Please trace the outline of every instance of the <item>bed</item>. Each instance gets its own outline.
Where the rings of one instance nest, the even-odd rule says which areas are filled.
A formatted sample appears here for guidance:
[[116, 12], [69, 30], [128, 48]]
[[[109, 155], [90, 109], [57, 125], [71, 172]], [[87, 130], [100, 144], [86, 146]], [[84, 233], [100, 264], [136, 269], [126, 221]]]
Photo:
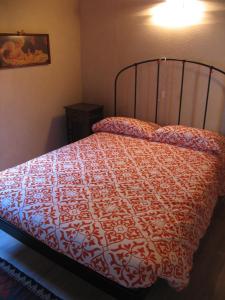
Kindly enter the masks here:
[[[136, 299], [145, 295], [158, 278], [166, 279], [170, 286], [179, 291], [187, 286], [192, 265], [193, 257], [209, 225], [218, 197], [225, 194], [225, 137], [214, 132], [180, 125], [180, 115], [182, 104], [182, 96], [180, 102], [178, 125], [159, 126], [157, 123], [159, 86], [158, 82], [156, 92], [156, 115], [154, 123], [126, 117], [109, 117], [93, 126], [94, 134], [87, 138], [66, 146], [0, 173], [0, 228], [77, 274], [119, 298], [127, 297]], [[137, 104], [137, 69], [139, 62], [127, 68], [135, 68], [134, 100], [134, 118]], [[212, 72], [213, 67], [210, 67], [206, 104], [203, 123], [204, 129], [207, 119], [207, 110]], [[116, 101], [118, 74], [115, 85], [115, 116], [117, 111]], [[184, 67], [182, 76], [181, 97], [184, 81]], [[156, 60], [159, 72], [160, 60]]]

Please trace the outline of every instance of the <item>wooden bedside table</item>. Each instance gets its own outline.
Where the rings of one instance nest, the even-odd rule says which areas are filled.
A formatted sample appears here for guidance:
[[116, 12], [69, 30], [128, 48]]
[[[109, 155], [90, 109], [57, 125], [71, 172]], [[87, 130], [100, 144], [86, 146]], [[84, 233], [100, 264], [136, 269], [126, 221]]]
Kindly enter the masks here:
[[67, 134], [68, 142], [71, 143], [86, 137], [92, 133], [91, 128], [93, 124], [99, 121], [103, 118], [103, 107], [102, 105], [98, 105], [82, 103], [78, 103], [73, 105], [65, 106], [67, 126]]

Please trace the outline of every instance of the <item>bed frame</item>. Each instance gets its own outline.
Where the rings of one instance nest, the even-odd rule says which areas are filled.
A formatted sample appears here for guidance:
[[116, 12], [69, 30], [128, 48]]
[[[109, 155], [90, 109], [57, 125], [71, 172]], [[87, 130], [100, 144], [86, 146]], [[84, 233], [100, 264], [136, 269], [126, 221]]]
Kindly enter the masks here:
[[[119, 299], [144, 299], [151, 288], [141, 289], [132, 289], [126, 288], [108, 279], [101, 275], [66, 256], [52, 249], [46, 245], [0, 217], [0, 229], [4, 231], [15, 238], [38, 252], [63, 267], [104, 291]], [[136, 118], [137, 100], [138, 70], [138, 66], [145, 64], [153, 63], [157, 63], [157, 78], [155, 104], [155, 122], [157, 122], [158, 116], [159, 88], [160, 74], [160, 66], [162, 61], [174, 61], [182, 64], [182, 72], [180, 92], [180, 97], [178, 121], [177, 124], [180, 124], [181, 116], [183, 93], [183, 89], [185, 77], [185, 68], [188, 63], [202, 66], [208, 68], [209, 73], [208, 78], [207, 95], [205, 103], [204, 116], [203, 124], [202, 128], [205, 128], [206, 123], [210, 90], [213, 72], [218, 72], [225, 75], [224, 71], [209, 65], [202, 63], [193, 61], [168, 58], [168, 59], [165, 58], [161, 59], [154, 59], [137, 62], [124, 68], [118, 72], [115, 79], [114, 92], [114, 114], [117, 115], [117, 87], [119, 78], [122, 73], [129, 69], [134, 69], [134, 116]]]
[[[202, 126], [202, 130], [206, 128], [207, 115], [208, 111], [208, 106], [209, 102], [211, 85], [213, 78], [214, 74], [218, 73], [223, 75], [225, 74], [225, 71], [210, 65], [200, 62], [170, 58], [163, 57], [163, 58], [147, 60], [141, 61], [127, 66], [120, 70], [116, 76], [114, 86], [114, 115], [117, 116], [118, 92], [118, 81], [120, 78], [120, 76], [129, 70], [133, 70], [134, 78], [134, 84], [133, 88], [134, 92], [133, 111], [133, 117], [136, 118], [138, 100], [137, 93], [138, 83], [139, 85], [138, 67], [142, 65], [152, 64], [157, 64], [157, 71], [155, 75], [157, 79], [155, 95], [155, 116], [153, 121], [157, 124], [158, 118], [158, 109], [160, 90], [159, 91], [160, 83], [161, 64], [169, 61], [173, 62], [178, 63], [182, 66], [182, 69], [180, 81], [180, 90], [179, 111], [177, 120], [177, 124], [180, 125], [181, 123], [181, 116], [183, 100], [184, 86], [185, 82], [186, 68], [188, 64], [194, 65], [198, 65], [202, 67], [207, 70], [208, 74], [208, 80], [204, 111], [204, 117]], [[224, 76], [224, 88], [225, 86], [225, 76]]]

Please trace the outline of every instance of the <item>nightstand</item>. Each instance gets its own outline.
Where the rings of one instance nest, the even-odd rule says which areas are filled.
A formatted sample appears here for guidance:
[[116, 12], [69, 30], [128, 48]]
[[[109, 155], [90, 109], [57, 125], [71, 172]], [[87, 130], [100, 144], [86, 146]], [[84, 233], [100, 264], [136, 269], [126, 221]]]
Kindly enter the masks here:
[[89, 104], [83, 103], [79, 103], [73, 105], [65, 106], [66, 115], [67, 127], [67, 131], [68, 143], [71, 143], [83, 138], [84, 138], [91, 134], [92, 132], [91, 128], [93, 124], [99, 121], [103, 118], [103, 106], [101, 105]]

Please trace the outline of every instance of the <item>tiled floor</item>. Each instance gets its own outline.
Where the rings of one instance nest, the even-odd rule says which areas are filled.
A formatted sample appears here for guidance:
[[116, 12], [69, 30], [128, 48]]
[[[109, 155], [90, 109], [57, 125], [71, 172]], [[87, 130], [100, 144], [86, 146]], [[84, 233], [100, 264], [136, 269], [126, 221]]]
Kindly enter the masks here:
[[[180, 293], [174, 292], [165, 282], [160, 281], [151, 288], [146, 300], [225, 300], [225, 200], [220, 200], [216, 209], [210, 226], [205, 237], [201, 242], [199, 250], [195, 256], [195, 261], [190, 283], [187, 289]], [[100, 291], [77, 277], [19, 242], [0, 230], [0, 257], [4, 258], [13, 264], [25, 273], [38, 281], [64, 300], [89, 300], [109, 300], [113, 298]]]

